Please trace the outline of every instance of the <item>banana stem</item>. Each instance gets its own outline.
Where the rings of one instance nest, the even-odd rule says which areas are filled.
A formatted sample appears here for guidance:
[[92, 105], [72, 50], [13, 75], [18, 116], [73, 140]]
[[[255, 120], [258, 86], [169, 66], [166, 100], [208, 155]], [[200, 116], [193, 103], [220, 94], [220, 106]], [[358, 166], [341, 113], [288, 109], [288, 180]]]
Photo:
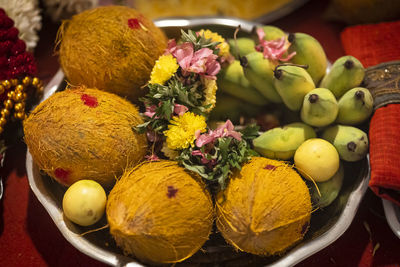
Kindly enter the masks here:
[[282, 75], [282, 70], [277, 68], [280, 68], [278, 67], [289, 66], [293, 66], [300, 67], [306, 69], [310, 66], [306, 65], [302, 65], [291, 63], [281, 63], [283, 64], [278, 64], [275, 68], [273, 72], [274, 72], [274, 77], [278, 79], [281, 79]]
[[234, 39], [236, 51], [237, 57], [240, 58], [240, 54], [239, 49], [237, 43], [237, 35], [240, 29], [241, 29], [241, 25], [239, 24], [235, 30], [234, 35]]

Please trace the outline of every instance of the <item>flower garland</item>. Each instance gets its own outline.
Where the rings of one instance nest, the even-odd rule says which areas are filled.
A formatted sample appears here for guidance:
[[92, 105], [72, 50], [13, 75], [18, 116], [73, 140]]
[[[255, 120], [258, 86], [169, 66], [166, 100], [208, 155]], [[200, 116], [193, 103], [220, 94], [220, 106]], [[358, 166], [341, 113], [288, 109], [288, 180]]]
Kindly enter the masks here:
[[198, 115], [205, 115], [209, 113], [215, 105], [217, 88], [216, 77], [221, 68], [221, 64], [229, 58], [226, 47], [228, 45], [222, 37], [209, 31], [204, 31], [196, 32], [189, 30], [188, 33], [182, 31], [181, 41], [178, 43], [173, 39], [168, 42], [168, 46], [165, 52], [156, 62], [151, 73], [150, 80], [148, 84], [149, 92], [145, 97], [141, 99], [144, 104], [146, 110], [143, 114], [145, 118], [146, 122], [138, 127], [138, 130], [142, 132], [147, 131], [151, 142], [158, 135], [163, 135], [167, 129], [173, 116], [179, 116], [189, 111]]
[[3, 34], [3, 40], [0, 44], [0, 104], [0, 134], [3, 133], [5, 125], [11, 120], [23, 120], [26, 116], [25, 110], [27, 101], [30, 96], [43, 91], [43, 84], [35, 75], [37, 71], [36, 64], [33, 55], [26, 51], [26, 46], [24, 41], [18, 38], [18, 30], [14, 25], [13, 21], [6, 13], [4, 9], [0, 8], [0, 30]]
[[[26, 114], [25, 110], [32, 104], [32, 99], [40, 96], [43, 92], [43, 83], [35, 76], [37, 69], [33, 55], [26, 51], [27, 47], [33, 48], [36, 44], [37, 40], [32, 32], [26, 29], [32, 30], [38, 25], [32, 22], [40, 22], [37, 18], [38, 11], [32, 10], [33, 1], [28, 1], [19, 13], [11, 8], [21, 7], [26, 1], [22, 1], [15, 3], [8, 0], [7, 5], [0, 1], [0, 6], [7, 8], [12, 10], [11, 15], [18, 14], [15, 24], [3, 8], [0, 8], [0, 30], [1, 34], [0, 51], [0, 170], [3, 166], [3, 161], [7, 145], [16, 137], [12, 127], [5, 131], [7, 124], [11, 121], [22, 121], [26, 118]], [[0, 201], [3, 193], [3, 184], [0, 176]], [[28, 45], [23, 40], [18, 37], [20, 32], [22, 37], [31, 36], [27, 39]], [[17, 29], [17, 25], [25, 25], [21, 30]], [[27, 18], [20, 19], [26, 12]]]
[[240, 132], [234, 130], [234, 126], [229, 120], [214, 130], [207, 127], [206, 117], [216, 104], [217, 76], [223, 64], [232, 60], [229, 50], [229, 46], [221, 36], [209, 30], [201, 30], [196, 32], [190, 30], [187, 32], [181, 31], [181, 39], [177, 42], [173, 39], [168, 42], [168, 46], [165, 52], [155, 63], [148, 83], [149, 93], [141, 99], [145, 107], [143, 115], [145, 122], [135, 129], [140, 132], [146, 132], [149, 141], [153, 144], [151, 154], [147, 156], [147, 160], [158, 160], [161, 152], [169, 159], [176, 160], [187, 169], [196, 173], [211, 183], [217, 184], [223, 189], [226, 184], [226, 180], [235, 168], [240, 169], [242, 164], [256, 154], [250, 147], [250, 141], [257, 136], [258, 129], [252, 126]]
[[20, 0], [16, 1], [6, 0], [0, 0], [0, 6], [4, 12], [13, 20], [15, 24], [15, 28], [18, 29], [17, 34], [20, 39], [25, 42], [28, 51], [33, 51], [36, 46], [39, 39], [38, 32], [42, 26], [42, 18], [40, 12], [38, 0]]

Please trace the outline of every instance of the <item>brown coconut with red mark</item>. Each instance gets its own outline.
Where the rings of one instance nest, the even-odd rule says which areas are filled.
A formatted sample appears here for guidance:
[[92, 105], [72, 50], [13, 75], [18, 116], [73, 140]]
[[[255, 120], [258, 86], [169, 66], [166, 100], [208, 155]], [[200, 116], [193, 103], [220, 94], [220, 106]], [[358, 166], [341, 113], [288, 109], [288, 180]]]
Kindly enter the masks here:
[[218, 193], [216, 202], [217, 226], [226, 241], [239, 250], [258, 255], [278, 255], [283, 253], [298, 242], [302, 240], [308, 229], [311, 215], [311, 199], [308, 188], [300, 176], [291, 166], [284, 162], [261, 157], [253, 157], [250, 161], [243, 165], [241, 170], [235, 172], [232, 176], [226, 189]]
[[196, 253], [207, 240], [212, 230], [214, 215], [214, 206], [210, 194], [201, 179], [195, 175], [188, 172], [175, 161], [163, 161], [147, 162], [125, 172], [110, 192], [107, 203], [106, 212], [111, 234], [114, 238], [118, 246], [122, 248], [125, 254], [132, 255], [147, 263], [173, 263], [182, 261]]
[[70, 84], [77, 86], [81, 85], [111, 92], [137, 102], [139, 96], [143, 96], [146, 91], [143, 87], [150, 78], [150, 74], [155, 62], [167, 47], [167, 39], [163, 31], [156, 27], [152, 21], [133, 8], [121, 6], [104, 6], [82, 12], [74, 16], [71, 20], [64, 21], [59, 30], [58, 34], [59, 54], [60, 64]]
[[74, 89], [69, 89], [56, 93], [36, 107], [24, 122], [25, 141], [34, 160], [38, 167], [60, 183], [68, 186], [80, 179], [89, 179], [94, 180], [107, 187], [113, 185], [117, 177], [121, 175], [126, 168], [134, 166], [143, 159], [147, 149], [146, 137], [136, 132], [133, 127], [143, 123], [137, 108], [130, 102], [116, 95], [95, 89], [79, 87]]

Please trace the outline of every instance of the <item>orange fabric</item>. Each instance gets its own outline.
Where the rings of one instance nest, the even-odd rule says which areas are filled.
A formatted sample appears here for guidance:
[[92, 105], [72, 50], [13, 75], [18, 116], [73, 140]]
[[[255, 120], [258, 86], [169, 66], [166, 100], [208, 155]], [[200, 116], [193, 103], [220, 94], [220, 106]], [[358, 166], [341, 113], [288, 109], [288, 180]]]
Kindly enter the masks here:
[[400, 60], [400, 21], [391, 22], [375, 24], [361, 25], [345, 28], [341, 34], [341, 39], [345, 53], [355, 57], [361, 61], [366, 68], [372, 66], [385, 62], [397, 60]]

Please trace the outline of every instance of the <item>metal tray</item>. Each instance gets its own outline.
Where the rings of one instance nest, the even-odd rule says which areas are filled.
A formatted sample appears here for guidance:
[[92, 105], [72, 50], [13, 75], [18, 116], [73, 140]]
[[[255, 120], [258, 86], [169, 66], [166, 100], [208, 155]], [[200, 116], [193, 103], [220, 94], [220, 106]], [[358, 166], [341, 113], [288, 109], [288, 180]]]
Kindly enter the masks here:
[[396, 205], [392, 202], [388, 200], [384, 199], [382, 199], [383, 206], [386, 219], [390, 227], [394, 233], [399, 239], [400, 237], [400, 207]]
[[[250, 264], [259, 266], [263, 265], [274, 266], [292, 266], [321, 250], [339, 238], [349, 227], [355, 215], [364, 194], [368, 187], [369, 175], [369, 158], [359, 162], [350, 164], [345, 163], [345, 178], [343, 186], [338, 198], [327, 208], [315, 211], [312, 216], [310, 229], [302, 241], [282, 255], [271, 257], [260, 257], [235, 251], [225, 243], [219, 234], [214, 233], [200, 251], [182, 263], [176, 264], [176, 266], [185, 266], [189, 265], [204, 266], [217, 265], [242, 266]], [[62, 197], [66, 189], [41, 172], [33, 161], [31, 155], [28, 150], [26, 158], [27, 175], [31, 189], [47, 211], [62, 234], [72, 245], [86, 255], [113, 266], [144, 266], [135, 259], [124, 256], [121, 250], [117, 247], [106, 229], [81, 236], [80, 234], [94, 228], [103, 226], [108, 222], [104, 219], [91, 228], [78, 226], [64, 219], [62, 209]], [[179, 35], [180, 29], [191, 29], [208, 28], [217, 32], [226, 37], [231, 37], [237, 26], [241, 24], [241, 34], [245, 36], [249, 34], [254, 26], [259, 24], [247, 21], [227, 18], [213, 17], [215, 18], [179, 19], [168, 19], [155, 21], [156, 25], [164, 30], [169, 37], [175, 37]], [[61, 69], [53, 78], [46, 87], [42, 101], [58, 90], [63, 90], [66, 84]]]
[[[292, 0], [282, 5], [258, 17], [255, 17], [248, 20], [251, 20], [255, 22], [267, 24], [282, 18], [291, 13], [295, 11], [310, 1], [308, 0]], [[181, 16], [167, 16], [159, 17], [156, 19], [182, 19], [191, 18], [188, 16], [183, 15]], [[209, 16], [206, 15], [202, 16], [204, 18], [217, 15], [210, 14]], [[135, 7], [135, 5], [133, 2], [133, 7]]]

